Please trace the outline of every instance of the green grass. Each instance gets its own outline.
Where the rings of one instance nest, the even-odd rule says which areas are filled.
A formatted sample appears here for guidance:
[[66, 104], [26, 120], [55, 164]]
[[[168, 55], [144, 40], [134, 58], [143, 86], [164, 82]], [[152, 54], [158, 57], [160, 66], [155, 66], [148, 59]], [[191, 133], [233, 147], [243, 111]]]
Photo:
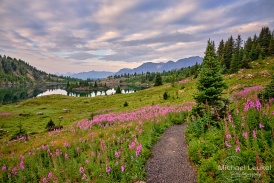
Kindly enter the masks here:
[[[106, 127], [96, 126], [90, 131], [76, 131], [72, 133], [68, 130], [75, 129], [75, 123], [81, 120], [90, 118], [92, 113], [96, 116], [102, 114], [115, 112], [124, 113], [147, 106], [152, 106], [158, 104], [165, 106], [170, 106], [180, 104], [187, 105], [194, 101], [193, 96], [196, 91], [196, 78], [184, 84], [184, 90], [181, 85], [177, 84], [173, 87], [169, 84], [151, 88], [129, 94], [120, 94], [105, 96], [99, 96], [91, 98], [83, 97], [79, 98], [60, 95], [43, 96], [12, 104], [4, 105], [0, 106], [0, 115], [4, 112], [10, 112], [10, 115], [0, 116], [0, 128], [9, 132], [0, 135], [0, 148], [5, 158], [10, 159], [11, 163], [17, 162], [10, 157], [17, 157], [21, 154], [25, 154], [44, 144], [52, 144], [51, 150], [56, 150], [56, 148], [63, 148], [63, 142], [71, 142], [73, 148], [80, 146], [87, 149], [87, 153], [82, 153], [70, 162], [62, 162], [62, 159], [53, 159], [53, 164], [45, 168], [47, 171], [57, 166], [72, 166], [73, 164], [80, 165], [92, 148], [98, 149], [100, 144], [98, 139], [105, 140], [112, 152], [117, 147], [108, 138], [112, 139], [113, 134], [122, 138], [124, 136], [130, 141], [134, 138], [130, 135], [139, 133], [136, 128], [140, 126], [137, 121], [113, 125], [107, 128]], [[138, 142], [146, 146], [141, 159], [128, 165], [133, 172], [129, 175], [122, 175], [126, 181], [139, 180], [144, 178], [143, 164], [150, 153], [150, 149], [164, 129], [171, 125], [171, 121], [180, 122], [181, 116], [173, 114], [168, 118], [161, 118], [158, 125], [151, 124], [152, 120], [145, 120], [142, 128], [143, 132], [142, 135], [137, 135]], [[265, 77], [259, 74], [266, 70], [273, 73], [274, 58], [269, 58], [262, 62], [252, 62], [252, 69], [247, 69], [233, 75], [225, 75], [225, 81], [229, 87], [223, 94], [230, 99], [233, 93], [238, 91], [245, 87], [260, 85], [264, 86], [270, 81], [270, 77]], [[18, 130], [18, 126], [21, 121], [23, 127], [30, 136], [30, 140], [26, 142], [18, 142], [10, 143], [7, 147], [6, 145], [13, 134]], [[63, 131], [52, 136], [44, 129], [51, 118], [57, 126], [60, 122], [64, 127]], [[100, 167], [88, 167], [93, 168], [97, 171], [104, 169], [105, 163], [109, 162], [109, 158], [114, 158], [113, 152], [111, 156], [104, 151], [104, 161]], [[125, 151], [124, 157], [130, 159], [130, 156], [134, 156], [134, 152], [130, 151]], [[86, 139], [92, 142], [88, 144], [81, 144], [76, 140]], [[82, 179], [73, 174], [71, 179], [79, 182]], [[62, 172], [57, 172], [63, 168], [58, 167], [54, 174], [60, 174], [62, 179]], [[166, 100], [162, 99], [165, 91], [170, 97]], [[108, 174], [106, 179], [111, 180], [111, 175], [120, 180], [116, 175]], [[248, 74], [252, 74], [255, 78], [242, 78]], [[39, 172], [39, 177], [46, 175], [49, 172]], [[127, 147], [129, 142], [125, 141], [122, 146]], [[64, 112], [63, 109], [69, 109], [71, 112]], [[39, 153], [36, 158], [40, 161], [41, 159]], [[124, 107], [124, 102], [128, 102], [128, 106]], [[91, 141], [91, 134], [96, 139]], [[38, 112], [43, 112], [43, 115], [37, 115]], [[121, 162], [125, 163], [125, 159], [121, 159]], [[63, 117], [61, 121], [59, 119], [60, 115]], [[66, 152], [69, 153], [67, 149], [62, 149]], [[116, 163], [111, 161], [111, 166]], [[233, 99], [230, 104], [233, 106]], [[240, 86], [233, 89], [236, 85]], [[98, 160], [91, 159], [93, 162]], [[117, 146], [122, 149], [124, 147]], [[14, 151], [14, 155], [10, 154]], [[95, 173], [97, 177], [98, 172]]]

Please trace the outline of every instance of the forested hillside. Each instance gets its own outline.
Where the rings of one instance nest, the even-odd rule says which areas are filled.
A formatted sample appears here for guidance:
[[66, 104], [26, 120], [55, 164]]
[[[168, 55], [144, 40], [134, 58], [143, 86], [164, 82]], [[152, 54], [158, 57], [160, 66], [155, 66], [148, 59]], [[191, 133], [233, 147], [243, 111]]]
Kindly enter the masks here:
[[223, 73], [233, 73], [237, 71], [242, 68], [249, 68], [249, 62], [257, 60], [262, 60], [268, 56], [274, 55], [274, 31], [272, 31], [267, 27], [263, 27], [258, 37], [256, 34], [252, 37], [250, 37], [245, 41], [242, 40], [241, 35], [238, 35], [236, 39], [230, 36], [225, 43], [222, 39], [220, 42], [217, 51], [217, 56], [220, 63], [223, 69]]
[[70, 78], [68, 77], [59, 77], [55, 75], [47, 73], [43, 71], [39, 70], [20, 59], [12, 58], [8, 56], [3, 55], [5, 56], [0, 55], [0, 85], [18, 85], [35, 84], [39, 84], [56, 82], [61, 83], [65, 82], [68, 80], [74, 80]]

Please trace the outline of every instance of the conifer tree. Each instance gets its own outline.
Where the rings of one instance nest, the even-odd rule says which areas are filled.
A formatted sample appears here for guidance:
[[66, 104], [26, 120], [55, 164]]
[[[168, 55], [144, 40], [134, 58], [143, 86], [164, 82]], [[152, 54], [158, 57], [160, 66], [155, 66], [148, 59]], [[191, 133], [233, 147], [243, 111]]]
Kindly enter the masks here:
[[242, 57], [242, 49], [241, 44], [242, 46], [242, 40], [240, 35], [238, 35], [237, 39], [235, 41], [235, 47], [233, 55], [231, 60], [230, 67], [230, 73], [235, 73], [233, 72], [239, 71], [237, 70], [241, 67], [242, 63], [241, 65]]
[[268, 54], [269, 56], [273, 56], [274, 54], [274, 38], [272, 35], [270, 42], [268, 50]]
[[158, 86], [162, 85], [162, 79], [160, 73], [157, 73], [155, 77], [155, 82], [154, 86]]
[[214, 44], [213, 42], [209, 40], [208, 43], [202, 65], [198, 78], [197, 86], [198, 92], [194, 97], [196, 101], [197, 105], [195, 106], [193, 111], [197, 113], [199, 115], [203, 115], [203, 111], [208, 108], [215, 111], [213, 116], [221, 116], [225, 109], [226, 100], [225, 99], [221, 97], [223, 90], [227, 87], [223, 80], [221, 73], [221, 69], [216, 57], [215, 51]]
[[224, 72], [226, 73], [230, 70], [230, 66], [233, 54], [234, 44], [234, 40], [232, 36], [230, 36], [231, 37], [227, 40], [229, 41], [226, 41], [224, 48], [224, 57], [223, 64]]
[[263, 27], [261, 30], [261, 31], [258, 38], [258, 42], [260, 45], [261, 50], [260, 53], [263, 60], [267, 55], [269, 46], [271, 39], [271, 34], [269, 28], [270, 27]]
[[121, 94], [122, 92], [120, 86], [118, 86], [116, 90], [116, 94]]
[[221, 40], [218, 47], [217, 52], [217, 58], [219, 62], [221, 65], [222, 66], [224, 66], [224, 42], [225, 41]]

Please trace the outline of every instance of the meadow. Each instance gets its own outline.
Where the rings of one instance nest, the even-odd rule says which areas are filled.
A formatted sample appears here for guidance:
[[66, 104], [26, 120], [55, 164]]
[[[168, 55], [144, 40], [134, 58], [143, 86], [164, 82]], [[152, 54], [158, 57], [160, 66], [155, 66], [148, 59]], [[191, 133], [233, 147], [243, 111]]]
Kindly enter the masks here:
[[[188, 79], [178, 82], [173, 86], [169, 84], [151, 88], [134, 93], [104, 96], [99, 96], [92, 98], [79, 98], [57, 95], [47, 96], [30, 99], [22, 102], [0, 106], [0, 126], [1, 131], [0, 157], [0, 182], [136, 182], [140, 180], [145, 180], [146, 175], [144, 165], [150, 154], [151, 148], [165, 129], [174, 124], [187, 123], [186, 139], [189, 144], [189, 158], [196, 168], [198, 176], [198, 182], [222, 182], [226, 181], [231, 172], [225, 172], [218, 169], [228, 157], [235, 156], [240, 157], [242, 164], [236, 164], [256, 167], [274, 165], [273, 158], [274, 151], [273, 146], [273, 126], [274, 120], [272, 100], [265, 103], [259, 103], [256, 97], [258, 92], [270, 81], [270, 77], [267, 73], [273, 72], [274, 58], [268, 58], [264, 62], [258, 61], [252, 63], [252, 69], [242, 70], [232, 75], [225, 75], [225, 81], [229, 87], [224, 94], [230, 101], [230, 109], [227, 113], [227, 117], [224, 121], [220, 121], [220, 128], [212, 127], [206, 130], [203, 124], [207, 123], [207, 118], [193, 118], [190, 112], [191, 108], [195, 103], [192, 95], [196, 92], [196, 79]], [[274, 179], [273, 167], [271, 170], [248, 170], [244, 173], [257, 173], [264, 182], [269, 182]], [[63, 125], [62, 130], [47, 131], [46, 126], [51, 118], [56, 125]], [[28, 135], [11, 141], [12, 136], [17, 133], [19, 129], [24, 129]], [[247, 182], [258, 180], [258, 177], [240, 177], [232, 181]], [[164, 91], [168, 93], [169, 97], [166, 101], [163, 98]], [[128, 106], [124, 105], [127, 101]]]

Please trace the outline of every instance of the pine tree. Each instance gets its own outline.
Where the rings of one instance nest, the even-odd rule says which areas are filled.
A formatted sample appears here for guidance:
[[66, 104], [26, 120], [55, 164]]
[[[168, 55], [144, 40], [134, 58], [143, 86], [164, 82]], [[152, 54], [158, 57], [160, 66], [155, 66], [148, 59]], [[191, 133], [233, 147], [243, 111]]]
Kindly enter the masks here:
[[221, 97], [223, 90], [227, 87], [223, 80], [221, 73], [221, 69], [219, 64], [216, 58], [215, 50], [213, 42], [209, 40], [208, 43], [200, 72], [198, 78], [197, 86], [198, 92], [194, 97], [194, 100], [195, 98], [197, 104], [193, 111], [199, 115], [203, 115], [203, 112], [206, 108], [213, 109], [215, 115], [212, 116], [219, 116], [224, 112], [226, 99], [225, 101], [225, 99]]
[[271, 34], [269, 28], [270, 27], [263, 27], [261, 30], [261, 31], [258, 38], [258, 42], [260, 45], [261, 51], [260, 53], [263, 60], [267, 55], [269, 46], [271, 39]]
[[269, 56], [273, 56], [274, 54], [274, 38], [272, 35], [270, 42], [268, 50], [268, 54]]
[[118, 86], [116, 90], [116, 94], [121, 94], [122, 92], [120, 86]]
[[242, 42], [242, 40], [240, 35], [238, 35], [237, 39], [235, 41], [234, 52], [231, 60], [230, 67], [230, 73], [233, 73], [238, 71], [238, 70], [241, 66], [242, 56], [241, 52], [242, 46], [241, 48]]
[[224, 42], [225, 41], [221, 40], [218, 47], [217, 52], [217, 58], [219, 62], [221, 65], [222, 66], [224, 66]]
[[233, 54], [234, 48], [234, 40], [232, 36], [229, 36], [231, 37], [227, 40], [229, 41], [226, 41], [224, 48], [224, 55], [223, 64], [224, 72], [227, 73], [230, 69], [231, 62]]
[[157, 73], [155, 77], [155, 82], [154, 86], [158, 86], [162, 85], [162, 78], [160, 74], [161, 73]]

